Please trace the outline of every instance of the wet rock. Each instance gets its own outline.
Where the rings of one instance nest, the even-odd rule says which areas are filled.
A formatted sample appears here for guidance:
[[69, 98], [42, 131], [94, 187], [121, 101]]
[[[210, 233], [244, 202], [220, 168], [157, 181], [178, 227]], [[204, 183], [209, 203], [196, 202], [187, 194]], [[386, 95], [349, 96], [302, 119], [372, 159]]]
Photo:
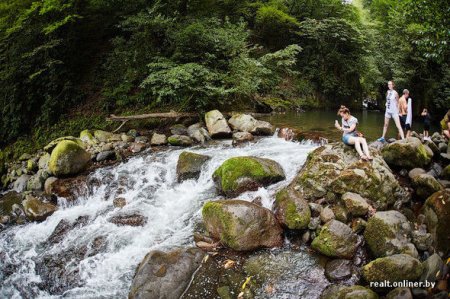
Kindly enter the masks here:
[[327, 206], [328, 207], [323, 208], [320, 214], [320, 218], [322, 222], [322, 223], [326, 223], [331, 220], [336, 218], [335, 217], [333, 210]]
[[203, 144], [207, 141], [212, 139], [211, 138], [207, 130], [204, 128], [202, 123], [197, 123], [188, 127], [187, 131], [189, 136], [190, 137], [194, 140], [202, 144]]
[[247, 132], [235, 132], [237, 133], [233, 133], [232, 138], [233, 139], [232, 144], [233, 146], [237, 146], [237, 145], [252, 141], [254, 138], [252, 134]]
[[56, 211], [56, 206], [52, 204], [43, 202], [40, 200], [30, 195], [27, 195], [25, 200], [22, 203], [26, 216], [32, 221], [41, 221], [45, 220], [45, 219]]
[[124, 215], [114, 216], [107, 220], [119, 226], [144, 226], [147, 222], [147, 217], [137, 214], [133, 214], [135, 215]]
[[438, 273], [442, 268], [444, 266], [444, 262], [443, 261], [437, 253], [434, 253], [434, 254], [427, 258], [422, 264], [423, 268], [423, 272], [420, 278], [420, 282], [421, 281], [435, 282], [437, 278]]
[[447, 151], [448, 145], [444, 142], [440, 142], [442, 143], [438, 143], [438, 146], [440, 153], [446, 153]]
[[364, 234], [365, 239], [368, 246], [375, 257], [381, 257], [399, 253], [406, 253], [415, 257], [419, 256], [414, 246], [410, 241], [410, 238], [412, 229], [410, 223], [404, 215], [397, 211], [391, 210], [393, 211], [384, 211], [375, 213], [373, 217], [369, 218]]
[[166, 253], [161, 251], [152, 251], [148, 253], [137, 269], [131, 287], [129, 295], [129, 299], [140, 299], [179, 298], [183, 293], [189, 284], [194, 273], [200, 265], [204, 255], [203, 250], [193, 248], [187, 249], [177, 249]]
[[116, 156], [115, 151], [111, 150], [107, 151], [104, 151], [97, 154], [96, 159], [97, 162], [101, 162], [107, 160], [115, 160], [116, 158]]
[[348, 192], [342, 195], [342, 201], [343, 201], [348, 212], [352, 214], [354, 216], [362, 216], [366, 215], [369, 209], [369, 204], [366, 202], [368, 201], [359, 195], [359, 194]]
[[168, 143], [166, 135], [162, 134], [154, 133], [150, 141], [151, 145], [157, 146], [166, 145]]
[[267, 186], [285, 179], [285, 175], [281, 166], [275, 161], [269, 159], [247, 156], [249, 157], [236, 157], [226, 160], [213, 174], [213, 179], [218, 189], [223, 193], [229, 197], [233, 197], [243, 192], [250, 191], [254, 191], [263, 186]]
[[355, 298], [368, 299], [377, 299], [379, 298], [377, 294], [368, 288], [363, 287], [358, 285], [350, 286], [337, 286], [333, 285], [326, 289], [322, 294], [320, 298], [323, 299], [351, 299]]
[[411, 170], [410, 170], [408, 174], [409, 178], [412, 179], [420, 175], [425, 174], [426, 174], [426, 171], [424, 169], [420, 168], [415, 168]]
[[345, 279], [349, 278], [352, 274], [352, 261], [350, 260], [338, 259], [337, 259], [329, 261], [326, 265], [325, 270], [325, 274], [327, 278], [331, 281], [336, 281]]
[[311, 216], [311, 212], [308, 204], [301, 196], [298, 192], [292, 189], [287, 188], [280, 191], [276, 194], [276, 198], [273, 207], [274, 212], [276, 217], [280, 224], [289, 229], [303, 229], [307, 228], [310, 221]]
[[212, 138], [218, 138], [229, 137], [231, 134], [231, 130], [226, 120], [222, 114], [217, 110], [212, 110], [205, 114], [205, 122], [209, 133]]
[[57, 146], [52, 151], [49, 163], [49, 171], [57, 177], [79, 174], [82, 171], [87, 167], [90, 160], [90, 156], [85, 150], [85, 149], [75, 142], [68, 140], [64, 140], [59, 142]]
[[168, 138], [168, 142], [170, 145], [177, 146], [190, 146], [193, 144], [193, 140], [189, 137], [184, 135], [173, 135]]
[[403, 140], [399, 140], [392, 143], [388, 145], [383, 148], [382, 153], [384, 159], [389, 165], [408, 168], [410, 169], [417, 168], [417, 167], [422, 168], [428, 165], [431, 161], [433, 154], [431, 150], [431, 154], [418, 138], [411, 137]]
[[67, 220], [63, 219], [62, 219], [55, 228], [51, 235], [49, 236], [48, 241], [49, 243], [54, 244], [61, 242], [65, 237], [67, 233], [74, 229], [83, 227], [84, 226], [88, 223], [89, 217], [87, 216], [79, 216], [73, 223]]
[[14, 191], [11, 191], [5, 194], [1, 195], [0, 196], [0, 215], [12, 215], [13, 211], [13, 206], [16, 205], [20, 205], [22, 201], [22, 195]]
[[255, 135], [259, 135], [270, 136], [274, 134], [275, 130], [275, 129], [269, 122], [263, 121], [259, 121], [259, 119], [256, 123], [255, 128], [250, 132]]
[[202, 212], [203, 218], [206, 228], [212, 237], [219, 240], [226, 246], [238, 251], [245, 251], [252, 250], [264, 247], [276, 247], [281, 245], [283, 241], [282, 234], [282, 230], [272, 212], [255, 204], [246, 201], [238, 200], [220, 200], [206, 203], [203, 207]]
[[286, 141], [290, 141], [294, 139], [295, 135], [294, 131], [290, 128], [288, 128], [284, 127], [286, 128], [281, 128], [278, 132], [277, 137], [285, 139]]
[[417, 176], [412, 179], [412, 185], [414, 186], [416, 193], [420, 198], [425, 199], [432, 195], [434, 193], [438, 191], [443, 189], [442, 185], [432, 176], [428, 174], [422, 174]]
[[194, 153], [185, 151], [180, 154], [177, 164], [177, 178], [179, 182], [189, 179], [198, 179], [200, 175], [202, 167], [210, 158], [209, 156]]
[[132, 142], [129, 148], [129, 150], [133, 153], [138, 153], [142, 151], [146, 148], [146, 144], [144, 143], [138, 142], [134, 142], [133, 144]]
[[44, 192], [47, 194], [51, 194], [53, 193], [52, 186], [54, 182], [58, 180], [56, 177], [50, 177], [46, 179], [44, 185]]
[[113, 203], [114, 207], [119, 208], [121, 208], [125, 206], [126, 204], [127, 203], [125, 198], [119, 197], [120, 198], [115, 198], [113, 201]]
[[30, 175], [23, 174], [14, 182], [13, 186], [13, 190], [20, 193], [26, 191], [27, 187], [28, 181], [31, 177]]
[[428, 230], [431, 234], [438, 250], [446, 252], [450, 249], [450, 239], [448, 236], [448, 229], [450, 226], [450, 191], [444, 190], [435, 193], [426, 200], [424, 207], [424, 213], [426, 217], [426, 221]]
[[54, 181], [51, 185], [51, 193], [57, 196], [66, 198], [68, 200], [74, 200], [78, 197], [83, 195], [87, 193], [88, 187], [86, 181], [86, 177], [82, 176], [77, 176], [79, 177], [72, 178], [58, 179]]
[[170, 127], [170, 131], [172, 135], [188, 135], [188, 132], [186, 127], [182, 124], [175, 124]]
[[318, 235], [311, 244], [312, 248], [325, 255], [330, 257], [334, 257], [350, 259], [353, 257], [356, 252], [358, 245], [357, 235], [353, 233], [351, 229], [348, 226], [341, 222], [336, 220], [331, 220], [322, 227]]
[[384, 209], [398, 200], [403, 200], [408, 196], [382, 158], [377, 153], [373, 153], [374, 159], [372, 163], [363, 163], [359, 161], [359, 157], [354, 149], [339, 143], [331, 143], [318, 148], [309, 154], [308, 158], [304, 166], [292, 184], [299, 188], [307, 201], [313, 201], [322, 198], [328, 194], [333, 194], [340, 195], [350, 192], [359, 194], [365, 198], [369, 198], [373, 201], [375, 209]]
[[363, 276], [367, 282], [377, 282], [390, 281], [391, 283], [406, 280], [410, 280], [412, 281], [420, 278], [423, 271], [423, 267], [419, 260], [406, 254], [397, 254], [391, 256], [379, 258], [369, 263], [363, 267]]
[[386, 299], [413, 299], [413, 296], [410, 289], [408, 288], [400, 288], [400, 287], [394, 289], [387, 294]]

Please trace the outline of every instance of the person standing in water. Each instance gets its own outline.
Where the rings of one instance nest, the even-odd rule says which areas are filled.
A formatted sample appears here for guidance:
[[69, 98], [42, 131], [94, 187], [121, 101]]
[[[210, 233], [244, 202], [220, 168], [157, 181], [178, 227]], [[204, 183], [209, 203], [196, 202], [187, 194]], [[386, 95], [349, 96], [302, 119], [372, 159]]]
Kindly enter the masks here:
[[402, 129], [406, 132], [406, 137], [410, 137], [411, 136], [412, 114], [412, 100], [409, 96], [409, 92], [408, 88], [403, 90], [403, 94], [399, 99], [399, 113], [400, 121]]
[[394, 86], [395, 86], [393, 81], [388, 81], [388, 90], [386, 96], [386, 107], [385, 118], [382, 137], [379, 138], [378, 141], [385, 142], [385, 138], [389, 124], [390, 119], [392, 118], [398, 130], [401, 139], [404, 139], [404, 134], [400, 124], [399, 113], [398, 101], [399, 97], [397, 92], [394, 90]]
[[336, 119], [335, 123], [335, 127], [339, 130], [343, 132], [342, 141], [347, 145], [351, 146], [353, 145], [360, 156], [361, 160], [368, 161], [373, 159], [370, 153], [366, 139], [358, 134], [356, 129], [358, 122], [357, 118], [351, 115], [349, 110], [346, 106], [341, 106], [337, 113], [342, 119], [342, 127]]

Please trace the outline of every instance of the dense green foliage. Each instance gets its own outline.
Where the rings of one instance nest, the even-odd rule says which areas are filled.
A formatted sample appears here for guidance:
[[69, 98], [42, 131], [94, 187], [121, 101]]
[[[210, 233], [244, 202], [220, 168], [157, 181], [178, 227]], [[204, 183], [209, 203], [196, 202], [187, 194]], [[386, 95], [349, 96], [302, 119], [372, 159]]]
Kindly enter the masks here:
[[333, 107], [340, 103], [357, 107], [363, 97], [372, 96], [382, 101], [386, 80], [395, 78], [398, 88], [408, 87], [420, 108], [426, 105], [435, 113], [450, 106], [448, 47], [449, 33], [449, 5], [444, 1], [422, 0], [356, 0], [354, 4], [345, 4], [340, 0], [178, 0], [172, 1], [152, 0], [3, 0], [0, 7], [0, 144], [8, 143], [25, 134], [47, 131], [56, 123], [65, 122], [72, 110], [99, 117], [108, 113], [133, 109], [162, 110], [168, 107], [184, 110], [203, 111], [210, 108], [259, 107], [265, 103], [290, 103]]

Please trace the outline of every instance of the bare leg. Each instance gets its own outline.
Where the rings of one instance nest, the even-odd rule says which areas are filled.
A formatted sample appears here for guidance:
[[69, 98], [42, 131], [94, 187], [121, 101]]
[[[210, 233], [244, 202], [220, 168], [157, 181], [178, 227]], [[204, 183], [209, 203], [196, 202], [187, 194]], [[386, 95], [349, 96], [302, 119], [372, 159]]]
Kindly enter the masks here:
[[350, 143], [352, 139], [354, 142], [355, 148], [358, 153], [360, 156], [361, 157], [365, 156], [364, 155], [364, 154], [361, 149], [361, 147], [360, 138], [358, 137], [352, 137], [349, 139]]
[[383, 131], [382, 138], [385, 138], [389, 124], [390, 118], [385, 117], [384, 125], [383, 127]]
[[409, 137], [411, 137], [411, 130], [408, 130], [406, 135], [407, 139]]
[[362, 146], [364, 152], [366, 156], [370, 159], [372, 159], [368, 146], [366, 139], [362, 137], [360, 137], [360, 142]]
[[394, 118], [393, 119], [398, 130], [399, 134], [402, 140], [403, 138], [404, 140], [404, 133], [402, 127], [401, 129], [401, 124], [399, 118], [399, 116], [397, 115], [392, 117]]
[[450, 138], [450, 131], [448, 130], [444, 130], [443, 132], [446, 137], [449, 138]]

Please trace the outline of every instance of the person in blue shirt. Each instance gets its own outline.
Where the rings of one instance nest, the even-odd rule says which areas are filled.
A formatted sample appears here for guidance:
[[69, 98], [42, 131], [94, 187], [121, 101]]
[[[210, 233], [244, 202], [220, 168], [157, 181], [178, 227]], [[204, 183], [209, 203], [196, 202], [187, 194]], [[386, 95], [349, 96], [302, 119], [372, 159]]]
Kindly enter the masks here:
[[342, 140], [346, 145], [354, 146], [356, 150], [360, 156], [362, 160], [366, 161], [373, 160], [373, 159], [370, 153], [366, 139], [359, 134], [356, 129], [358, 122], [357, 118], [351, 115], [349, 110], [346, 106], [341, 106], [337, 113], [342, 119], [342, 127], [336, 119], [335, 126], [338, 130], [343, 131]]

